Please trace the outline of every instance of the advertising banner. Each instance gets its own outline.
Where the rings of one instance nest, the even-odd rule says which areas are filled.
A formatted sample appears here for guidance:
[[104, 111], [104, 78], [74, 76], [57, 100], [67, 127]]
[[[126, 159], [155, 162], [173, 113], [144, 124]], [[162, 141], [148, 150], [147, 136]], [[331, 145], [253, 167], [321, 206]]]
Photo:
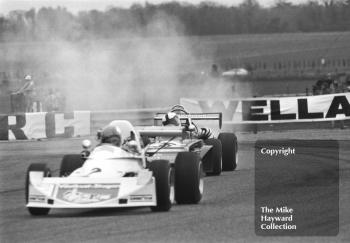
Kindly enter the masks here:
[[297, 122], [304, 122], [325, 121], [350, 119], [350, 93], [338, 93], [334, 94], [313, 96], [283, 97], [264, 97], [244, 99], [235, 99], [225, 100], [215, 99], [209, 100], [189, 98], [181, 98], [180, 103], [190, 112], [222, 112], [224, 124], [274, 123]]
[[24, 113], [12, 115], [0, 115], [0, 140], [24, 140], [45, 138], [64, 137], [72, 137], [90, 135], [90, 111], [75, 111], [70, 113], [48, 113], [44, 112], [34, 113]]

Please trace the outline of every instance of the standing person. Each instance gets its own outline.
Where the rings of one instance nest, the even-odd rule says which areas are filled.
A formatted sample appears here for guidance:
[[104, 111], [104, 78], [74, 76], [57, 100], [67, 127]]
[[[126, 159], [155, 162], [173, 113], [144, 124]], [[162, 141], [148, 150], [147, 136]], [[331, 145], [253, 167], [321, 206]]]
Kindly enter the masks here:
[[218, 78], [220, 76], [218, 68], [219, 67], [215, 64], [213, 64], [211, 68], [210, 76], [214, 78]]
[[66, 100], [64, 95], [58, 88], [55, 93], [57, 101], [57, 104], [58, 110], [62, 112], [65, 111], [65, 104]]
[[34, 97], [35, 93], [34, 85], [34, 81], [33, 81], [31, 76], [30, 75], [26, 75], [24, 78], [25, 83], [24, 84], [21, 88], [13, 93], [14, 95], [23, 94], [25, 99], [25, 107], [26, 107], [25, 111], [28, 112], [32, 112], [33, 110]]
[[46, 109], [45, 110], [49, 112], [57, 112], [59, 110], [57, 97], [56, 94], [53, 89], [50, 89], [48, 95], [45, 100], [45, 105]]
[[0, 92], [0, 94], [7, 95], [5, 94], [9, 94], [9, 89], [10, 85], [8, 77], [5, 72], [0, 73], [3, 75], [1, 75], [2, 77], [0, 87], [1, 87]]

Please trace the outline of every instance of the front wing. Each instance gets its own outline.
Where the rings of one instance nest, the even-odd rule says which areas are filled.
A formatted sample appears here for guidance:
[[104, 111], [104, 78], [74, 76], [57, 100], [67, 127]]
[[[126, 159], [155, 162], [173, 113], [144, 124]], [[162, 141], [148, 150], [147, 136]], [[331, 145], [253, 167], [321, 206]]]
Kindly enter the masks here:
[[156, 199], [155, 180], [150, 171], [150, 174], [136, 177], [106, 178], [62, 177], [43, 177], [43, 172], [38, 172], [34, 171], [29, 173], [28, 200], [27, 207], [48, 208], [100, 208], [123, 207], [131, 207], [156, 206]]

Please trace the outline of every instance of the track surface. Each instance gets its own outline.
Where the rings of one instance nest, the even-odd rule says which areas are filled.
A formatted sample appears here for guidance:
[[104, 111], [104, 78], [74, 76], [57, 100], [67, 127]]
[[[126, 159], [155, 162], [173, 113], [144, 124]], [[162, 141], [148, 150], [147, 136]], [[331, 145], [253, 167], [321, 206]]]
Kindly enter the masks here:
[[[60, 159], [64, 153], [80, 151], [80, 139], [21, 142], [0, 142], [0, 242], [350, 242], [350, 212], [349, 208], [350, 194], [350, 149], [350, 131], [331, 130], [315, 132], [305, 131], [293, 132], [246, 134], [239, 135], [239, 166], [237, 171], [224, 173], [218, 177], [205, 177], [205, 195], [199, 205], [174, 205], [169, 213], [152, 213], [148, 208], [103, 210], [52, 210], [47, 217], [31, 217], [24, 206], [24, 181], [26, 168], [32, 162], [47, 162], [52, 170], [58, 169]], [[340, 227], [338, 236], [334, 237], [260, 237], [255, 235], [254, 224], [254, 141], [258, 138], [264, 139], [271, 138], [307, 138], [324, 139], [337, 137], [340, 141]], [[324, 201], [323, 195], [310, 195]], [[301, 200], [307, 195], [299, 195]]]

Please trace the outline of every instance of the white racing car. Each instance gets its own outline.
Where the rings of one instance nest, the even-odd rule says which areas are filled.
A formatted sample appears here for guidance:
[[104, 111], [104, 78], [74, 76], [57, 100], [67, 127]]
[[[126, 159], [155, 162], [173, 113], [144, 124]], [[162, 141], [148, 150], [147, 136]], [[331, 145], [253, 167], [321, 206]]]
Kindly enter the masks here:
[[[111, 144], [100, 144], [90, 151], [88, 151], [89, 144], [85, 144], [85, 151], [81, 154], [72, 154], [64, 156], [61, 163], [59, 177], [51, 177], [51, 173], [45, 164], [31, 164], [27, 170], [26, 179], [26, 205], [31, 215], [47, 215], [51, 208], [104, 208], [127, 207], [150, 207], [154, 211], [166, 211], [170, 209], [176, 193], [178, 194], [178, 203], [198, 203], [203, 193], [202, 169], [199, 157], [191, 153], [182, 153], [180, 160], [182, 173], [186, 178], [182, 178], [186, 183], [179, 183], [174, 191], [174, 176], [169, 161], [162, 159], [148, 162], [145, 154], [146, 148], [142, 147], [139, 134], [129, 122], [117, 120], [109, 124], [119, 127], [123, 138], [132, 137], [131, 141], [124, 141], [133, 147], [133, 153]], [[170, 130], [162, 132], [175, 133]]]

